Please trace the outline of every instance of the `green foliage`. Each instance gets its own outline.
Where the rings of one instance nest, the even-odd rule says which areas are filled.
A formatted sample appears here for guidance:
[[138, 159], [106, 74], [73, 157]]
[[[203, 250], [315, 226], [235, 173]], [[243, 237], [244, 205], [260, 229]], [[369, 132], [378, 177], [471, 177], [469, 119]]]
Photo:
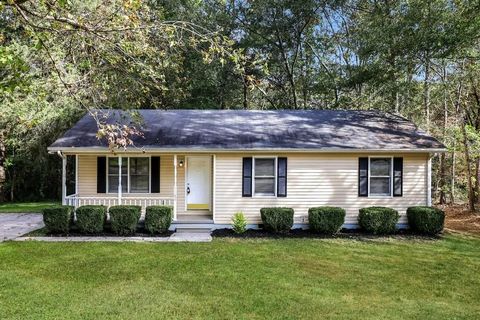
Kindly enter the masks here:
[[395, 210], [390, 208], [382, 207], [367, 207], [359, 210], [359, 214], [358, 219], [360, 227], [364, 230], [371, 233], [376, 234], [390, 234], [395, 232], [396, 228], [396, 224], [399, 218], [399, 213]]
[[264, 208], [260, 209], [261, 217], [265, 230], [276, 232], [288, 232], [292, 228], [293, 224], [294, 211], [292, 208], [274, 207], [269, 208]]
[[63, 206], [57, 206], [45, 208], [42, 210], [43, 215], [43, 220], [48, 232], [53, 233], [61, 233], [65, 234], [68, 233], [74, 209], [72, 206]]
[[236, 212], [232, 218], [232, 227], [235, 233], [240, 234], [244, 233], [247, 229], [247, 221], [243, 213], [244, 212]]
[[146, 208], [145, 223], [145, 229], [152, 234], [157, 233], [162, 233], [167, 232], [171, 224], [173, 212], [173, 207], [169, 206], [149, 206]]
[[409, 207], [407, 210], [407, 215], [409, 224], [412, 230], [425, 234], [434, 235], [442, 232], [444, 226], [445, 214], [443, 211], [437, 208], [425, 206], [418, 206], [414, 207]]
[[[5, 145], [5, 156], [0, 154], [0, 165], [6, 169], [6, 182], [0, 188], [0, 192], [16, 200], [59, 198], [61, 192], [59, 174], [60, 158], [46, 153], [46, 147], [64, 132], [85, 112], [99, 107], [126, 109], [149, 108], [246, 108], [277, 109], [281, 108], [370, 109], [399, 113], [440, 139], [455, 155], [455, 161], [449, 155], [443, 163], [445, 170], [434, 170], [433, 180], [440, 190], [464, 198], [469, 179], [467, 172], [480, 153], [479, 135], [480, 57], [479, 51], [480, 19], [478, 3], [473, 1], [391, 1], [387, 2], [369, 1], [268, 0], [231, 2], [217, 1], [61, 1], [0, 1], [0, 148]], [[460, 129], [465, 122], [467, 126], [467, 140], [464, 146]], [[465, 158], [466, 147], [471, 149], [471, 164]], [[433, 158], [434, 169], [439, 166], [438, 159]], [[456, 172], [450, 170], [455, 162]]]
[[119, 205], [117, 206], [111, 206], [109, 209], [111, 228], [114, 233], [118, 235], [125, 236], [135, 234], [137, 227], [141, 214], [141, 206], [123, 205]]
[[107, 209], [105, 206], [97, 205], [85, 205], [87, 206], [82, 206], [76, 209], [76, 225], [81, 233], [91, 234], [98, 233], [102, 232], [104, 227], [104, 223], [106, 219], [106, 215]]
[[309, 208], [308, 213], [308, 219], [311, 230], [312, 229], [315, 231], [326, 234], [334, 234], [338, 232], [342, 226], [344, 222], [346, 213], [343, 208], [335, 207], [330, 207], [326, 206], [324, 207], [319, 207]]

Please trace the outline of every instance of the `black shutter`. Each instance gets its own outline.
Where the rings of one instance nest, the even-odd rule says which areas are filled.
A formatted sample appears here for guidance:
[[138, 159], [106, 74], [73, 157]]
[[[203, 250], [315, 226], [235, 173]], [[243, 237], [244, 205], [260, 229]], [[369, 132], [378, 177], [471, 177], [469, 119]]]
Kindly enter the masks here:
[[403, 196], [403, 158], [399, 157], [398, 158], [394, 158], [393, 163], [393, 196], [395, 197], [399, 197]]
[[160, 193], [160, 157], [156, 156], [152, 156], [151, 159], [151, 175], [150, 179], [151, 185], [151, 193]]
[[245, 197], [251, 197], [252, 195], [252, 158], [250, 157], [246, 157], [248, 158], [243, 158], [243, 164], [242, 185], [242, 196]]
[[107, 158], [105, 157], [97, 157], [97, 193], [106, 193], [106, 164]]
[[286, 197], [287, 195], [287, 158], [278, 158], [277, 161], [278, 170], [277, 185], [277, 196], [280, 197]]
[[368, 195], [368, 159], [369, 158], [365, 157], [363, 158], [359, 158], [359, 162], [358, 181], [358, 196], [361, 197], [367, 197]]

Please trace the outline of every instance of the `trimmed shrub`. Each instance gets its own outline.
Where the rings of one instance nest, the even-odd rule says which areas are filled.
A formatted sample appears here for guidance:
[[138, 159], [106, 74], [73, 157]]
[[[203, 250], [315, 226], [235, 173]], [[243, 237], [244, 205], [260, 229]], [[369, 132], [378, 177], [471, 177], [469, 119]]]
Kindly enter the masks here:
[[445, 217], [445, 213], [441, 210], [437, 208], [425, 206], [416, 206], [414, 207], [409, 207], [407, 210], [407, 214], [408, 222], [412, 230], [422, 233], [432, 235], [438, 234], [443, 230]]
[[61, 205], [52, 207], [44, 208], [42, 212], [43, 214], [43, 220], [48, 232], [53, 233], [68, 233], [74, 209], [74, 207], [70, 206], [66, 206]]
[[101, 205], [85, 205], [77, 208], [76, 213], [76, 225], [80, 232], [89, 234], [98, 233], [102, 232], [104, 227], [104, 223], [106, 219], [106, 207]]
[[141, 214], [141, 206], [125, 205], [119, 205], [117, 206], [111, 206], [109, 209], [111, 228], [114, 233], [118, 235], [131, 235], [135, 233]]
[[152, 234], [157, 233], [163, 233], [167, 231], [171, 224], [173, 208], [170, 206], [149, 206], [146, 208], [145, 223], [145, 229]]
[[246, 231], [247, 223], [246, 219], [243, 213], [244, 212], [236, 212], [232, 218], [232, 229], [233, 229], [235, 233], [240, 234], [244, 233]]
[[294, 210], [291, 208], [275, 207], [270, 208], [263, 208], [260, 210], [262, 222], [263, 222], [265, 230], [276, 232], [288, 232], [292, 228], [293, 224]]
[[345, 210], [339, 207], [330, 207], [327, 206], [323, 207], [314, 207], [309, 209], [308, 214], [308, 219], [311, 229], [318, 232], [326, 234], [333, 234], [337, 233], [340, 229], [344, 222], [346, 213]]
[[399, 216], [398, 212], [393, 209], [385, 207], [367, 207], [359, 210], [359, 214], [358, 218], [360, 227], [366, 231], [375, 234], [390, 234], [395, 232], [396, 228], [396, 223], [398, 222]]

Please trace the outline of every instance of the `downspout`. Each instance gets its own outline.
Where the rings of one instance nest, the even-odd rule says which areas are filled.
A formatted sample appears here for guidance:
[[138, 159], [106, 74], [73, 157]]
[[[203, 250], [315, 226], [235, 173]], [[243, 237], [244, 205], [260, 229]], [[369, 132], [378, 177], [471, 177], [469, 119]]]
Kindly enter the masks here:
[[118, 175], [119, 173], [118, 182], [118, 205], [121, 205], [122, 203], [122, 158], [120, 155], [118, 158]]
[[174, 198], [173, 218], [176, 222], [177, 218], [177, 154], [174, 154], [174, 164], [173, 162], [174, 168], [174, 188], [173, 192]]
[[429, 206], [433, 205], [432, 204], [432, 187], [431, 189], [432, 181], [432, 177], [431, 173], [432, 169], [432, 155], [430, 154], [428, 154], [427, 167], [427, 201], [426, 205]]

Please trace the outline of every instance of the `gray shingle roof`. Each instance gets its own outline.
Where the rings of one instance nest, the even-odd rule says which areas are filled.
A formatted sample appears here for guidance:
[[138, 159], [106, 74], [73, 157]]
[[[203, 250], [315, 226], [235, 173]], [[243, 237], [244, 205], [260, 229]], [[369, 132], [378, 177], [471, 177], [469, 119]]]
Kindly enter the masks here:
[[[362, 149], [369, 150], [444, 149], [441, 143], [418, 128], [411, 122], [399, 116], [375, 111], [303, 110], [252, 111], [242, 110], [138, 110], [144, 121], [142, 128], [145, 137], [134, 137], [136, 147], [163, 149], [214, 149], [223, 150], [289, 149], [327, 150]], [[96, 138], [97, 126], [93, 118], [87, 114], [59, 139], [50, 146], [50, 150], [65, 149], [73, 147], [79, 148], [106, 147], [107, 143]], [[109, 110], [108, 120], [113, 121], [124, 118], [123, 122], [129, 122], [125, 118], [125, 113]]]

